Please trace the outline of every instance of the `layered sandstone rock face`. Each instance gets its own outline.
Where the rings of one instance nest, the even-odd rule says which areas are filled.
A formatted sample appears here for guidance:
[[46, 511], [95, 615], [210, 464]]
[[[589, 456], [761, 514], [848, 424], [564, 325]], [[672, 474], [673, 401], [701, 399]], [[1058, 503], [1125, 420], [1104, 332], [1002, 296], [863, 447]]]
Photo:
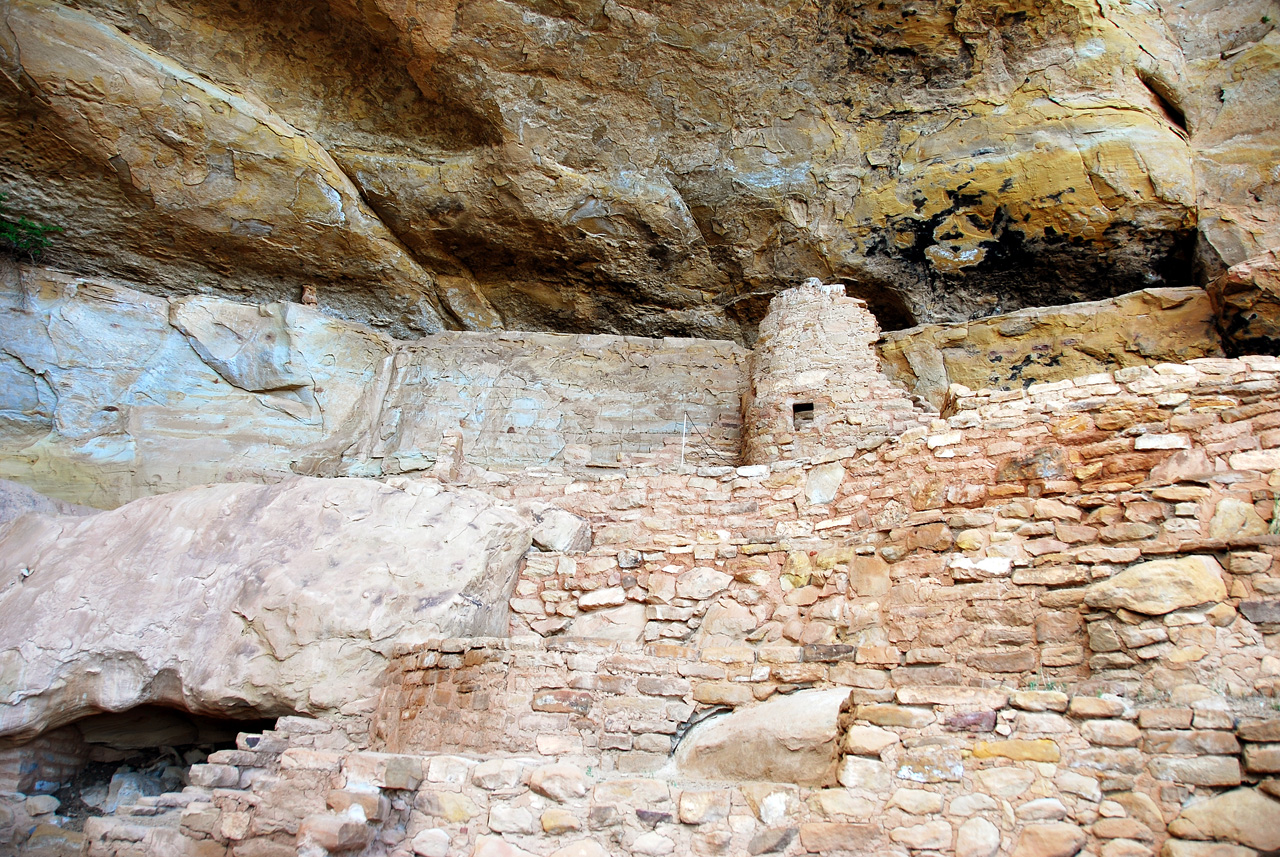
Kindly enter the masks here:
[[735, 462], [747, 354], [733, 342], [513, 333], [445, 333], [406, 344], [295, 303], [245, 304], [207, 296], [159, 299], [103, 278], [80, 278], [26, 265], [0, 282], [0, 478], [17, 479], [53, 496], [102, 508], [207, 482], [277, 480], [287, 475], [366, 476], [427, 471], [450, 480], [473, 465], [499, 471], [542, 465], [557, 467], [622, 466], [639, 461]]
[[64, 225], [53, 261], [78, 272], [112, 272], [159, 294], [211, 291], [259, 300], [294, 298], [314, 284], [323, 309], [403, 335], [491, 327], [685, 335], [750, 340], [774, 292], [815, 273], [867, 300], [885, 330], [1191, 282], [1194, 263], [1207, 278], [1276, 244], [1275, 9], [1263, 0], [1185, 4], [847, 2], [815, 7], [737, 0], [652, 6], [561, 0], [435, 4], [378, 0], [290, 3], [11, 0], [0, 29], [0, 182], [17, 211]]

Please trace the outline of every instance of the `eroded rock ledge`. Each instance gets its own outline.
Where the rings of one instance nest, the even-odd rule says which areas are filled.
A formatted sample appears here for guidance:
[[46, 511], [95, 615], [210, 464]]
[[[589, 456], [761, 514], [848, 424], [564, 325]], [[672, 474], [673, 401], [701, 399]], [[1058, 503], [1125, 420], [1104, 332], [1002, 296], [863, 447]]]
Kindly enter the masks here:
[[161, 297], [205, 291], [256, 301], [294, 300], [312, 286], [326, 311], [408, 338], [448, 328], [692, 336], [750, 342], [772, 295], [812, 274], [844, 283], [891, 329], [1120, 294], [1146, 287], [1202, 285], [1220, 271], [1278, 244], [1274, 98], [1278, 39], [1271, 0], [1178, 4], [851, 2], [799, 10], [740, 0], [674, 2], [661, 7], [474, 0], [447, 8], [396, 2], [175, 2], [10, 0], [0, 30], [0, 179], [18, 213], [64, 226], [53, 259], [70, 271], [128, 277]]

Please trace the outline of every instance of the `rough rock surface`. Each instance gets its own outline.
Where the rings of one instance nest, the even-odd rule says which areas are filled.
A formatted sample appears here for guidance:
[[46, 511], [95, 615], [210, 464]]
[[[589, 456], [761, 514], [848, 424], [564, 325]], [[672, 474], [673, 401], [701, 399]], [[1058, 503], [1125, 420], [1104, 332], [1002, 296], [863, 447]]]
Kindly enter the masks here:
[[0, 736], [24, 737], [92, 713], [155, 703], [226, 716], [330, 710], [369, 696], [393, 646], [434, 636], [504, 634], [519, 560], [530, 544], [530, 522], [479, 493], [442, 491], [431, 482], [405, 482], [397, 487], [367, 480], [294, 478], [273, 486], [224, 484], [147, 498], [89, 517], [27, 515], [0, 536], [0, 687]]
[[1093, 584], [1086, 590], [1085, 601], [1088, 605], [1111, 610], [1124, 609], [1147, 615], [1163, 615], [1185, 607], [1224, 600], [1227, 593], [1222, 577], [1222, 569], [1212, 556], [1190, 556], [1169, 560], [1156, 560], [1135, 565], [1106, 580]]
[[1207, 276], [1277, 244], [1274, 103], [1279, 38], [1269, 0], [1183, 4], [852, 2], [796, 8], [752, 0], [636, 5], [558, 0], [474, 0], [465, 4], [128, 0], [11, 0], [0, 35], [0, 178], [17, 212], [65, 226], [53, 258], [70, 269], [124, 274], [163, 294], [211, 289], [276, 301], [315, 285], [321, 307], [404, 335], [451, 327], [618, 331], [749, 339], [772, 293], [815, 273], [869, 300], [886, 329], [1189, 282], [1194, 253]]
[[681, 742], [675, 754], [675, 765], [682, 775], [708, 780], [786, 782], [808, 785], [826, 785], [834, 783], [839, 750], [838, 722], [841, 705], [850, 697], [847, 689], [799, 691], [740, 709], [726, 715], [709, 719], [691, 729]]
[[1280, 348], [1280, 261], [1274, 249], [1265, 254], [1239, 263], [1217, 278], [1207, 287], [1226, 346], [1231, 353], [1276, 353]]
[[497, 470], [533, 465], [626, 464], [632, 457], [679, 456], [681, 435], [688, 432], [687, 460], [720, 462], [736, 448], [745, 375], [745, 350], [729, 342], [501, 333], [443, 334], [407, 344], [292, 302], [253, 306], [208, 296], [157, 299], [108, 279], [73, 277], [43, 268], [0, 264], [0, 477], [22, 481], [49, 495], [105, 509], [141, 497], [210, 482], [272, 480], [291, 474], [364, 476], [429, 470], [446, 481], [462, 474], [468, 461]]
[[1194, 358], [1223, 356], [1210, 297], [1200, 288], [1173, 289], [1148, 289], [1112, 299], [1024, 310], [960, 324], [928, 325], [887, 333], [881, 338], [880, 349], [884, 374], [938, 408], [944, 408], [951, 383], [973, 389], [1022, 389], [1033, 383], [1050, 382], [1157, 362], [1182, 363]]

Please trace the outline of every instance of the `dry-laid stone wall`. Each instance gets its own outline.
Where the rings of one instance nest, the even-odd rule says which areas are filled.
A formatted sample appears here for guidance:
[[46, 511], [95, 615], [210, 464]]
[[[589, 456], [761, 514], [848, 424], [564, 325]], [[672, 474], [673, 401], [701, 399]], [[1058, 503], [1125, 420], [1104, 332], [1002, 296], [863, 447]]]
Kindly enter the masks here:
[[[630, 477], [517, 484], [496, 488], [497, 492], [552, 501], [595, 521], [595, 548], [583, 555], [531, 554], [512, 603], [517, 629], [654, 641], [723, 640], [853, 645], [862, 663], [895, 669], [919, 682], [950, 683], [1037, 676], [1169, 687], [1192, 680], [1232, 693], [1273, 693], [1277, 664], [1270, 645], [1280, 584], [1272, 566], [1280, 541], [1271, 531], [1275, 505], [1273, 427], [1280, 424], [1280, 360], [1251, 358], [1134, 369], [1015, 392], [958, 393], [958, 412], [868, 451], [835, 450], [814, 459], [679, 475], [634, 473]], [[1190, 591], [1159, 589], [1169, 579], [1198, 581]]]
[[609, 466], [651, 463], [678, 466], [682, 452], [687, 462], [736, 461], [740, 429], [740, 391], [745, 379], [745, 352], [730, 342], [589, 335], [514, 333], [444, 333], [400, 346], [393, 357], [384, 400], [357, 457], [386, 473], [422, 470], [436, 464], [441, 438], [457, 433], [469, 460], [498, 471], [538, 466], [565, 468], [594, 464]]
[[[832, 778], [821, 782], [679, 776], [688, 754], [666, 770], [634, 771], [610, 764], [605, 743], [572, 741], [574, 728], [554, 732], [553, 716], [526, 707], [509, 709], [508, 749], [416, 746], [404, 753], [371, 752], [358, 720], [338, 724], [283, 718], [273, 732], [240, 736], [237, 750], [221, 751], [193, 769], [184, 793], [144, 799], [116, 817], [91, 820], [86, 827], [89, 857], [308, 855], [349, 853], [510, 855], [699, 854], [1016, 854], [1162, 854], [1178, 857], [1257, 855], [1279, 839], [1275, 780], [1254, 789], [1239, 782], [1259, 775], [1252, 761], [1273, 749], [1280, 718], [1233, 715], [1215, 700], [1171, 700], [1152, 707], [1121, 698], [1002, 687], [903, 687], [887, 702], [811, 708], [811, 724], [783, 717], [758, 723], [775, 755], [829, 753]], [[626, 730], [620, 711], [640, 711], [649, 701], [680, 705], [675, 675], [704, 660], [664, 647], [581, 643], [546, 645], [530, 640], [444, 640], [403, 654], [405, 690], [388, 690], [386, 713], [394, 712], [397, 694], [421, 689], [412, 679], [454, 669], [422, 655], [458, 656], [472, 667], [506, 662], [510, 687], [534, 686], [522, 696], [536, 701], [561, 690], [543, 687], [554, 672], [570, 682], [612, 677], [651, 689], [635, 699], [619, 684], [577, 691], [591, 704], [559, 719], [568, 724], [613, 719], [612, 733], [634, 742], [652, 734], [668, 745], [673, 739], [634, 716]], [[767, 766], [751, 747], [728, 762]], [[815, 701], [820, 691], [801, 691], [774, 699]], [[1217, 753], [1217, 768], [1202, 764], [1206, 747]], [[684, 741], [692, 741], [712, 720], [689, 728]], [[439, 710], [401, 708], [428, 720]], [[493, 708], [520, 696], [489, 697]]]

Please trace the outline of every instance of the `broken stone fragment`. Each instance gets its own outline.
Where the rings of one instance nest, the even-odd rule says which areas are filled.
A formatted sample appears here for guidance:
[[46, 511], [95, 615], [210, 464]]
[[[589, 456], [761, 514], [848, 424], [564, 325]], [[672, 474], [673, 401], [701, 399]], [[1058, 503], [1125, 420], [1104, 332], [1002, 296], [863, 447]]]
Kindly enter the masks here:
[[421, 758], [416, 756], [373, 752], [357, 752], [345, 757], [343, 764], [347, 787], [404, 790], [415, 790], [423, 777]]
[[845, 471], [842, 465], [836, 461], [826, 464], [817, 466], [810, 470], [807, 476], [805, 486], [805, 498], [810, 505], [825, 505], [835, 499], [839, 487], [845, 476]]
[[330, 853], [349, 851], [362, 848], [372, 839], [372, 832], [358, 806], [354, 804], [348, 811], [340, 815], [332, 813], [325, 813], [310, 815], [303, 819], [298, 828], [297, 839], [300, 850], [309, 845], [319, 847]]
[[557, 763], [538, 767], [531, 773], [529, 783], [531, 789], [535, 792], [563, 803], [572, 798], [585, 796], [586, 786], [584, 775], [578, 766], [566, 763]]
[[592, 544], [592, 535], [590, 523], [568, 511], [556, 507], [543, 504], [528, 504], [534, 520], [532, 536], [533, 544], [541, 550], [566, 553], [588, 551]]

